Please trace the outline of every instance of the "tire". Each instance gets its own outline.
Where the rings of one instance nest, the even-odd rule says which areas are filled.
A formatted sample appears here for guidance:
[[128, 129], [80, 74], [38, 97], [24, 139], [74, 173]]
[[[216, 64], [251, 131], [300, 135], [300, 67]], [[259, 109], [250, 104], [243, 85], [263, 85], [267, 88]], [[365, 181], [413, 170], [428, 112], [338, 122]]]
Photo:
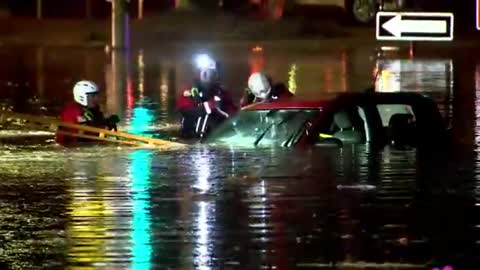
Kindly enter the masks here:
[[346, 11], [349, 17], [349, 20], [355, 24], [360, 25], [372, 25], [375, 21], [375, 17], [379, 7], [377, 0], [345, 0], [345, 5]]

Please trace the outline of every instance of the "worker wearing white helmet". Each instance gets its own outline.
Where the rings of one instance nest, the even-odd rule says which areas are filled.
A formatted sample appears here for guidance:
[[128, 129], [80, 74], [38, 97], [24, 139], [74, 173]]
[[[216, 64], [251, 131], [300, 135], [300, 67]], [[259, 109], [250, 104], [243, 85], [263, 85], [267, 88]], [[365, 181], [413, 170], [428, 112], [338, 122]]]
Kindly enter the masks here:
[[220, 84], [219, 77], [219, 63], [206, 54], [200, 54], [196, 56], [194, 66], [194, 77], [192, 82], [187, 89], [183, 90], [177, 100], [177, 109], [182, 116], [181, 125], [181, 136], [185, 138], [191, 138], [202, 137], [212, 130], [227, 118], [238, 111], [237, 107], [234, 103], [230, 93]]
[[97, 98], [99, 93], [97, 85], [94, 82], [90, 81], [83, 80], [78, 82], [74, 85], [73, 92], [73, 97], [75, 102], [83, 106], [92, 107], [94, 107], [98, 105], [98, 98]]
[[248, 80], [248, 87], [244, 96], [241, 100], [241, 106], [243, 107], [250, 104], [258, 102], [271, 101], [281, 98], [294, 96], [283, 83], [273, 84], [272, 80], [262, 72], [256, 72], [251, 74]]
[[[119, 121], [119, 117], [115, 115], [105, 118], [103, 113], [100, 108], [99, 103], [99, 91], [98, 87], [94, 82], [86, 80], [81, 80], [76, 83], [73, 88], [73, 102], [69, 102], [63, 109], [60, 115], [60, 121], [76, 124], [82, 124], [95, 127], [115, 130], [117, 129], [116, 125]], [[75, 143], [79, 140], [74, 137], [63, 134], [59, 131], [77, 132], [71, 129], [66, 130], [62, 128], [57, 131], [56, 138], [57, 143], [64, 145]]]
[[248, 82], [248, 87], [250, 91], [254, 94], [256, 98], [261, 99], [263, 100], [267, 98], [270, 93], [272, 89], [272, 85], [271, 81], [265, 74], [258, 72], [254, 73], [249, 77]]

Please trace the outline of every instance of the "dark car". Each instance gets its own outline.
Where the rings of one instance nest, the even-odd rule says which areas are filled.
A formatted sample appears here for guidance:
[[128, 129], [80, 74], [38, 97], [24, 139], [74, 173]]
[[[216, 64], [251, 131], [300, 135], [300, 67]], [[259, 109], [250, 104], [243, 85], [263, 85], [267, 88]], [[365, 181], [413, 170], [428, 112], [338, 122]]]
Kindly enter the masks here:
[[225, 145], [245, 147], [280, 146], [286, 147], [320, 145], [326, 142], [340, 142], [344, 144], [370, 143], [379, 144], [391, 143], [415, 146], [425, 146], [443, 142], [448, 139], [448, 131], [434, 101], [427, 97], [417, 93], [349, 93], [319, 100], [309, 101], [294, 99], [265, 103], [257, 103], [245, 108], [216, 129], [203, 142], [215, 145]]
[[[262, 11], [272, 17], [280, 17], [285, 13], [303, 16], [307, 14], [313, 14], [318, 15], [317, 7], [339, 7], [347, 14], [351, 21], [357, 24], [370, 24], [374, 23], [377, 10], [386, 10], [390, 11], [403, 9], [408, 7], [405, 0], [248, 0], [251, 5]], [[239, 2], [238, 0], [230, 1]]]

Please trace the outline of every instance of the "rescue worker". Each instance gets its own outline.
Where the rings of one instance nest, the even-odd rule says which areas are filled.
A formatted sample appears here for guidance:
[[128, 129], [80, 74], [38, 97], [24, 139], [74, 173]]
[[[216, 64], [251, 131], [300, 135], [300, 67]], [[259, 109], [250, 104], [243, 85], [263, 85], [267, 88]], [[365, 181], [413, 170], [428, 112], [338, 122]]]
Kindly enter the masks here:
[[[76, 124], [86, 125], [99, 128], [112, 130], [116, 131], [119, 120], [118, 116], [115, 115], [105, 118], [103, 113], [100, 108], [98, 97], [99, 91], [97, 86], [93, 81], [83, 80], [78, 82], [74, 85], [73, 92], [73, 101], [66, 104], [59, 117], [61, 122], [64, 122]], [[56, 137], [56, 142], [61, 145], [70, 145], [79, 142], [89, 141], [88, 139], [78, 138], [73, 136], [69, 136], [61, 133], [58, 131], [65, 131], [71, 133], [78, 131], [71, 128], [58, 127]]]
[[248, 87], [245, 92], [244, 96], [242, 98], [240, 103], [242, 108], [243, 107], [253, 103], [260, 102], [268, 102], [280, 99], [293, 97], [293, 95], [283, 83], [279, 83], [273, 84], [272, 79], [264, 74], [265, 73], [257, 72], [250, 75], [248, 82]]
[[177, 109], [182, 116], [182, 122], [181, 133], [182, 137], [187, 138], [203, 137], [208, 132], [227, 118], [236, 113], [238, 109], [234, 104], [232, 98], [229, 93], [220, 85], [218, 75], [218, 63], [205, 54], [201, 54], [196, 58], [195, 77], [190, 88], [183, 91], [177, 101]]

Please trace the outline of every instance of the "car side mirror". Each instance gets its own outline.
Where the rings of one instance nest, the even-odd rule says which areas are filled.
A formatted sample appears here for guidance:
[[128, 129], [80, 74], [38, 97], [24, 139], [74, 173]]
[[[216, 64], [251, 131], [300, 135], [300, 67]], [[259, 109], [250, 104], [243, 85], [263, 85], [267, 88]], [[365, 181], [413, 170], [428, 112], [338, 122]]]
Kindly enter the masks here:
[[315, 145], [317, 147], [339, 147], [339, 148], [343, 147], [343, 143], [340, 139], [332, 137], [333, 138], [323, 138], [316, 142]]

